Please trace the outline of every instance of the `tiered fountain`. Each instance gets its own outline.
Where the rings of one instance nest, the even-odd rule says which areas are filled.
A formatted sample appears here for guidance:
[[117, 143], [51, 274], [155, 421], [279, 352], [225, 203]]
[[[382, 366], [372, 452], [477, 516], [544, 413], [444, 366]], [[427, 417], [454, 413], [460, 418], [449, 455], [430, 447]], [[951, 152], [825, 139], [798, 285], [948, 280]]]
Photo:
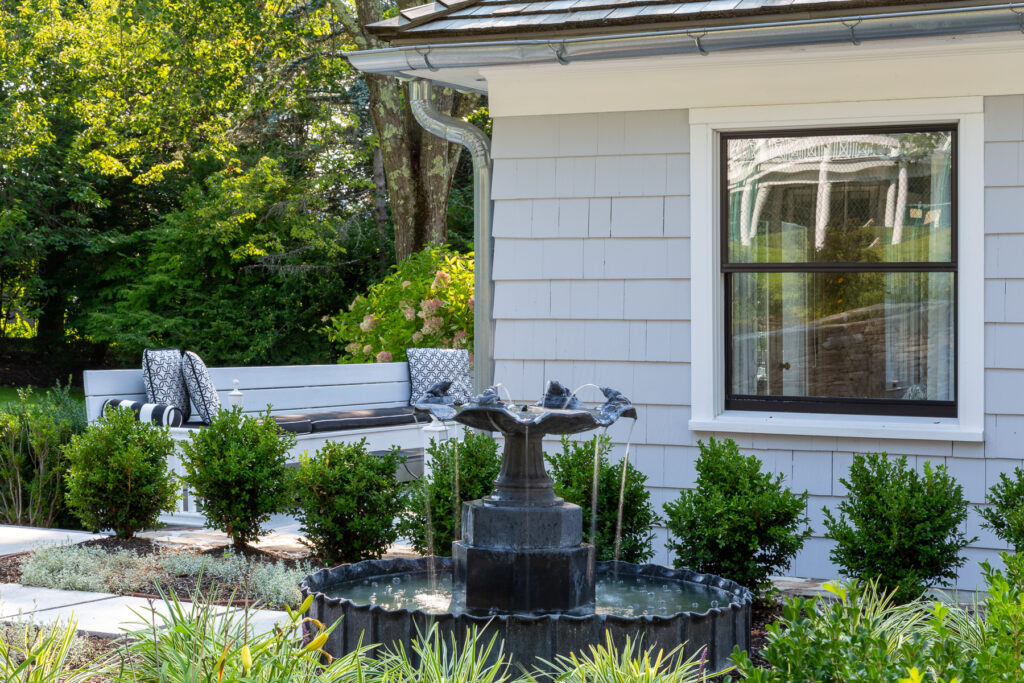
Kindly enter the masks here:
[[303, 581], [303, 593], [316, 595], [311, 615], [328, 624], [344, 617], [325, 647], [334, 656], [354, 650], [360, 642], [409, 647], [411, 640], [435, 623], [441, 631], [463, 638], [469, 625], [500, 634], [512, 663], [533, 671], [560, 654], [585, 651], [589, 645], [604, 642], [606, 629], [619, 644], [627, 636], [642, 637], [644, 646], [669, 650], [683, 643], [685, 655], [707, 649], [706, 658], [715, 671], [726, 667], [733, 645], [748, 646], [751, 593], [728, 579], [653, 565], [595, 562], [593, 545], [582, 542], [582, 509], [557, 497], [544, 467], [542, 440], [546, 434], [573, 434], [609, 426], [622, 417], [636, 419], [636, 410], [620, 392], [603, 387], [606, 403], [590, 410], [554, 381], [538, 404], [518, 407], [501, 400], [494, 386], [463, 407], [454, 407], [446, 396], [447, 386], [437, 384], [416, 407], [445, 421], [450, 419], [479, 430], [502, 432], [505, 444], [501, 471], [490, 496], [463, 505], [462, 539], [453, 543], [452, 558], [439, 557], [369, 561], [322, 570]]

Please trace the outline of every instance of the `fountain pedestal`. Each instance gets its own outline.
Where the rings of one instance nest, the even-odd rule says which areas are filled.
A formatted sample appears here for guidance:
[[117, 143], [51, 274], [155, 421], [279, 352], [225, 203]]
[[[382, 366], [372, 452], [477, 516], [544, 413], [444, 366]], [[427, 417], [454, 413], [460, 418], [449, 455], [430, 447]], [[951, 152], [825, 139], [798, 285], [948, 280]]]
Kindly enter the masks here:
[[540, 429], [506, 435], [502, 469], [491, 496], [465, 503], [462, 512], [462, 540], [453, 542], [453, 609], [481, 616], [499, 613], [543, 614], [556, 612], [583, 615], [592, 613], [594, 601], [593, 545], [582, 543], [582, 509], [555, 496], [543, 463], [542, 434]]

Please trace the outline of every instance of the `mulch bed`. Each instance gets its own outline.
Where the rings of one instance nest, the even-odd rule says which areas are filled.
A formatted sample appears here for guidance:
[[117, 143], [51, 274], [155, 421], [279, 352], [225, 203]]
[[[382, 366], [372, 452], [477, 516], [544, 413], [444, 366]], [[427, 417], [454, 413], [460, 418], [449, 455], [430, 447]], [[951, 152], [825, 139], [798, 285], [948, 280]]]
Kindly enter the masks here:
[[0, 556], [0, 583], [20, 583], [21, 573], [21, 566], [28, 558], [29, 552], [23, 552], [4, 556]]

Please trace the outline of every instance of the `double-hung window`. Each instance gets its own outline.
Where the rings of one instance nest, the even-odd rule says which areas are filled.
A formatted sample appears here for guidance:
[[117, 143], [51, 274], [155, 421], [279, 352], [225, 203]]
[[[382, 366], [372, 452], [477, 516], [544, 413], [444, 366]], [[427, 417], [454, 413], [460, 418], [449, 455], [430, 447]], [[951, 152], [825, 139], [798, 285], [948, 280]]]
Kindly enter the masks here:
[[957, 293], [957, 129], [947, 125], [724, 133], [720, 137], [721, 264], [725, 298], [725, 409], [957, 417], [956, 309]]

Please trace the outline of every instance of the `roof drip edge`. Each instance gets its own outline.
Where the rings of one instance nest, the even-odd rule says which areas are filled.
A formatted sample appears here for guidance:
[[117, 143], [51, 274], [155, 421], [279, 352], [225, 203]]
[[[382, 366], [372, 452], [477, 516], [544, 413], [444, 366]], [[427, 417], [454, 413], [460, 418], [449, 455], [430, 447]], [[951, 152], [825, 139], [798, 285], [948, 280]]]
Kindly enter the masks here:
[[406, 46], [345, 53], [351, 64], [360, 71], [406, 77], [413, 72], [439, 72], [449, 68], [485, 67], [519, 64], [569, 63], [581, 61], [680, 54], [708, 54], [721, 51], [851, 42], [858, 45], [863, 41], [1017, 31], [1024, 32], [1024, 1], [989, 5], [829, 17], [639, 33], [558, 39], [533, 39]]

